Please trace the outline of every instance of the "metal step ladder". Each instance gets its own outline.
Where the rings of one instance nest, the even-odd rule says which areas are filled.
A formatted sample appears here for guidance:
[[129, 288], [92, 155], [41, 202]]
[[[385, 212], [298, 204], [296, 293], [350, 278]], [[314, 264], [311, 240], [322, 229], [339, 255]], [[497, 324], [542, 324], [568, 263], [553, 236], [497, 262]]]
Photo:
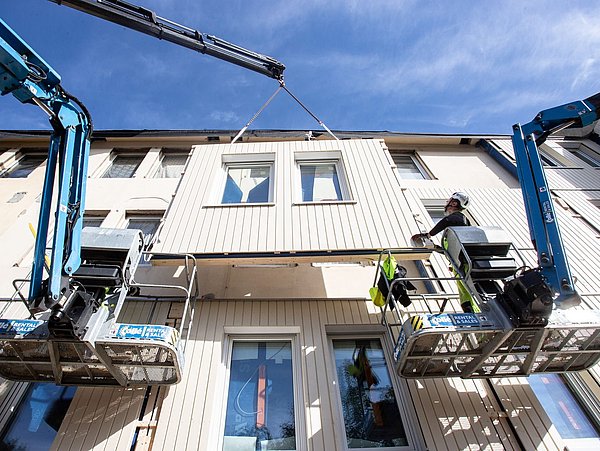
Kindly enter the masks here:
[[[175, 384], [182, 379], [185, 345], [190, 333], [198, 287], [196, 262], [193, 256], [183, 256], [186, 286], [141, 284], [135, 282], [134, 275], [142, 255], [143, 237], [140, 231], [123, 229], [85, 228], [82, 234], [82, 266], [71, 278], [72, 286], [80, 286], [80, 291], [65, 303], [62, 317], [55, 312], [48, 311], [28, 319], [0, 319], [0, 377], [12, 380], [56, 383], [62, 385], [118, 386], [163, 385]], [[184, 304], [183, 314], [178, 327], [153, 324], [135, 324], [117, 323], [117, 318], [129, 293], [144, 288], [176, 290], [182, 293], [180, 299]], [[102, 293], [91, 301], [84, 296], [93, 291]], [[22, 301], [27, 300], [20, 294]]]

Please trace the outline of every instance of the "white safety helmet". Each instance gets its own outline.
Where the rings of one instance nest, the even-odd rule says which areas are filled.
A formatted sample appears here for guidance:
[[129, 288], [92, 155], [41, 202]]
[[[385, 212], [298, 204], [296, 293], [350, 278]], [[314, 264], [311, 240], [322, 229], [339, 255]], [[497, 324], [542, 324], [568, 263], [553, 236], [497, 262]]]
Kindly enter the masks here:
[[466, 193], [462, 192], [455, 192], [450, 196], [448, 204], [451, 200], [457, 200], [459, 204], [459, 208], [462, 210], [468, 208], [468, 207], [470, 203], [469, 197]]

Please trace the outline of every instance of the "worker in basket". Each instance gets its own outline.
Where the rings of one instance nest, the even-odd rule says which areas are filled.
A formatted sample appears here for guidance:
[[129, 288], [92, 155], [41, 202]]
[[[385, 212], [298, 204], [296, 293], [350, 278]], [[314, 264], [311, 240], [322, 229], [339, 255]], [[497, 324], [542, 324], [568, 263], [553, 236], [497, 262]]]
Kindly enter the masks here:
[[[427, 233], [422, 233], [414, 235], [410, 238], [415, 242], [424, 239], [429, 239], [449, 227], [466, 226], [471, 226], [470, 222], [463, 212], [470, 204], [469, 196], [463, 192], [455, 192], [450, 196], [444, 209], [445, 216]], [[461, 279], [457, 279], [457, 284], [461, 306], [464, 312], [469, 313], [479, 313], [480, 309], [474, 301], [469, 291]], [[447, 243], [444, 239], [442, 243], [444, 249], [447, 249]], [[455, 275], [458, 276], [455, 271]]]

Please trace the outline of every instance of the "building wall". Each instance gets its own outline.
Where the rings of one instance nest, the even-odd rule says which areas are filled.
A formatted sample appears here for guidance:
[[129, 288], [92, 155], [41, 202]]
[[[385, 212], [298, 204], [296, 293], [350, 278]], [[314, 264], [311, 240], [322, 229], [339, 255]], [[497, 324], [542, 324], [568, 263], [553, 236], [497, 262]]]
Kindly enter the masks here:
[[[294, 338], [298, 375], [298, 433], [302, 449], [321, 450], [345, 449], [342, 424], [329, 339], [335, 336], [371, 335], [386, 338], [379, 312], [367, 298], [376, 271], [366, 255], [344, 258], [345, 266], [335, 256], [316, 267], [307, 259], [286, 259], [286, 267], [246, 266], [250, 263], [278, 263], [277, 253], [292, 251], [407, 248], [409, 236], [433, 225], [426, 207], [432, 203], [442, 204], [454, 190], [468, 191], [473, 200], [470, 212], [480, 225], [502, 225], [532, 262], [535, 258], [524, 218], [521, 195], [515, 178], [485, 151], [472, 145], [439, 144], [432, 141], [418, 146], [373, 140], [224, 144], [195, 146], [182, 179], [152, 179], [162, 146], [169, 147], [180, 143], [125, 140], [95, 144], [90, 162], [87, 203], [88, 211], [107, 213], [103, 226], [122, 227], [129, 212], [167, 212], [155, 251], [196, 253], [261, 252], [270, 255], [255, 261], [227, 258], [198, 260], [200, 299], [196, 306], [194, 326], [186, 350], [186, 367], [183, 381], [176, 386], [147, 389], [79, 388], [53, 445], [53, 449], [129, 449], [137, 431], [137, 449], [212, 449], [222, 437], [229, 349], [232, 335], [261, 337], [277, 334]], [[565, 444], [524, 377], [487, 380], [405, 380], [395, 377], [394, 384], [412, 449], [563, 449]], [[600, 209], [592, 201], [600, 198], [598, 170], [582, 164], [553, 140], [548, 146], [575, 166], [548, 170], [564, 239], [586, 308], [600, 308], [600, 282], [598, 271]], [[0, 179], [3, 206], [17, 189], [28, 193], [19, 203], [5, 207], [0, 239], [5, 251], [0, 254], [2, 317], [25, 317], [23, 304], [7, 301], [13, 294], [10, 280], [27, 275], [33, 242], [27, 223], [37, 223], [36, 189], [41, 189], [41, 167], [25, 180]], [[275, 189], [279, 191], [272, 206], [215, 207], [215, 187], [223, 173], [223, 154], [273, 153], [282, 173], [276, 175]], [[294, 205], [294, 152], [341, 152], [352, 193], [352, 202], [323, 205]], [[178, 304], [131, 301], [122, 310], [120, 321], [162, 324], [176, 322]], [[100, 179], [114, 149], [147, 149], [146, 156], [132, 179]], [[390, 152], [415, 151], [434, 176], [432, 180], [404, 180], [396, 174]], [[165, 260], [139, 270], [139, 281], [176, 282], [181, 280], [180, 262]], [[16, 408], [26, 384], [4, 381], [0, 387], [0, 412]], [[490, 140], [510, 161], [512, 157], [509, 139]], [[429, 262], [437, 273], [446, 274], [447, 262], [434, 255]], [[587, 385], [598, 393], [599, 371], [587, 372]], [[416, 302], [406, 315], [433, 307]], [[394, 374], [390, 345], [386, 343], [390, 374]], [[410, 275], [418, 274], [413, 262], [404, 261]], [[456, 290], [453, 283], [442, 284], [448, 294]], [[447, 310], [461, 309], [453, 301]], [[0, 425], [9, 419], [6, 414], [0, 417]]]

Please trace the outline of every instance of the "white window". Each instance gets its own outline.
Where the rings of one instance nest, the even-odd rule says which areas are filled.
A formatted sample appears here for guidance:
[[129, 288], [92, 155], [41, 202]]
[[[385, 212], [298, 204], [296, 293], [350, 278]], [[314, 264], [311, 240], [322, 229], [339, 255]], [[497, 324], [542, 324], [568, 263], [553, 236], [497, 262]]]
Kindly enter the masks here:
[[300, 202], [316, 202], [339, 201], [350, 200], [349, 192], [344, 169], [340, 152], [298, 152], [295, 156], [300, 178], [300, 187], [301, 191]]
[[142, 154], [116, 153], [113, 158], [108, 168], [101, 177], [104, 178], [132, 178], [137, 169], [146, 155]]
[[152, 240], [159, 227], [162, 216], [156, 215], [127, 215], [127, 229], [134, 229], [141, 230], [144, 235], [144, 243], [147, 245], [152, 242]]
[[392, 153], [392, 158], [396, 167], [396, 171], [401, 179], [416, 180], [431, 179], [430, 173], [426, 168], [423, 162], [419, 159], [415, 152], [411, 153]]
[[11, 178], [25, 178], [29, 176], [34, 170], [44, 163], [47, 157], [45, 154], [30, 153], [26, 153], [12, 166], [6, 171], [2, 175], [2, 177]]
[[3, 412], [12, 416], [7, 426], [0, 435], [0, 449], [22, 450], [35, 449], [50, 449], [76, 391], [76, 387], [57, 386], [49, 383], [31, 383], [27, 389], [23, 398], [13, 412]]
[[188, 152], [174, 151], [163, 149], [160, 161], [159, 166], [153, 178], [179, 178], [183, 171], [187, 162], [189, 154]]
[[385, 353], [379, 338], [333, 338], [332, 343], [340, 405], [343, 419], [347, 448], [374, 449], [407, 449], [409, 442], [398, 401], [386, 361]]
[[595, 168], [600, 168], [600, 154], [586, 146], [582, 144], [575, 148], [569, 150], [580, 159], [589, 165]]
[[226, 178], [220, 201], [221, 204], [251, 204], [272, 202], [273, 192], [274, 154], [270, 153], [263, 154], [247, 154], [223, 155], [223, 161]]
[[107, 215], [107, 212], [103, 212], [85, 211], [83, 219], [83, 227], [101, 227], [102, 224]]
[[597, 428], [592, 422], [565, 382], [562, 376], [558, 374], [534, 374], [529, 377], [528, 381], [535, 394], [569, 449], [600, 449], [600, 435]]
[[[444, 210], [448, 200], [434, 199], [421, 199], [424, 205], [426, 210], [430, 217], [433, 225], [437, 224], [445, 215], [445, 211]], [[468, 209], [464, 209], [466, 210], [462, 210], [463, 215], [469, 220], [470, 224], [474, 226], [478, 225], [477, 221]]]
[[244, 450], [265, 450], [269, 449], [294, 450], [298, 449], [298, 438], [301, 434], [297, 426], [297, 410], [302, 411], [302, 403], [297, 401], [295, 386], [297, 382], [294, 377], [293, 341], [288, 339], [264, 340], [251, 340], [233, 339], [229, 361], [229, 377], [223, 441], [223, 451]]

